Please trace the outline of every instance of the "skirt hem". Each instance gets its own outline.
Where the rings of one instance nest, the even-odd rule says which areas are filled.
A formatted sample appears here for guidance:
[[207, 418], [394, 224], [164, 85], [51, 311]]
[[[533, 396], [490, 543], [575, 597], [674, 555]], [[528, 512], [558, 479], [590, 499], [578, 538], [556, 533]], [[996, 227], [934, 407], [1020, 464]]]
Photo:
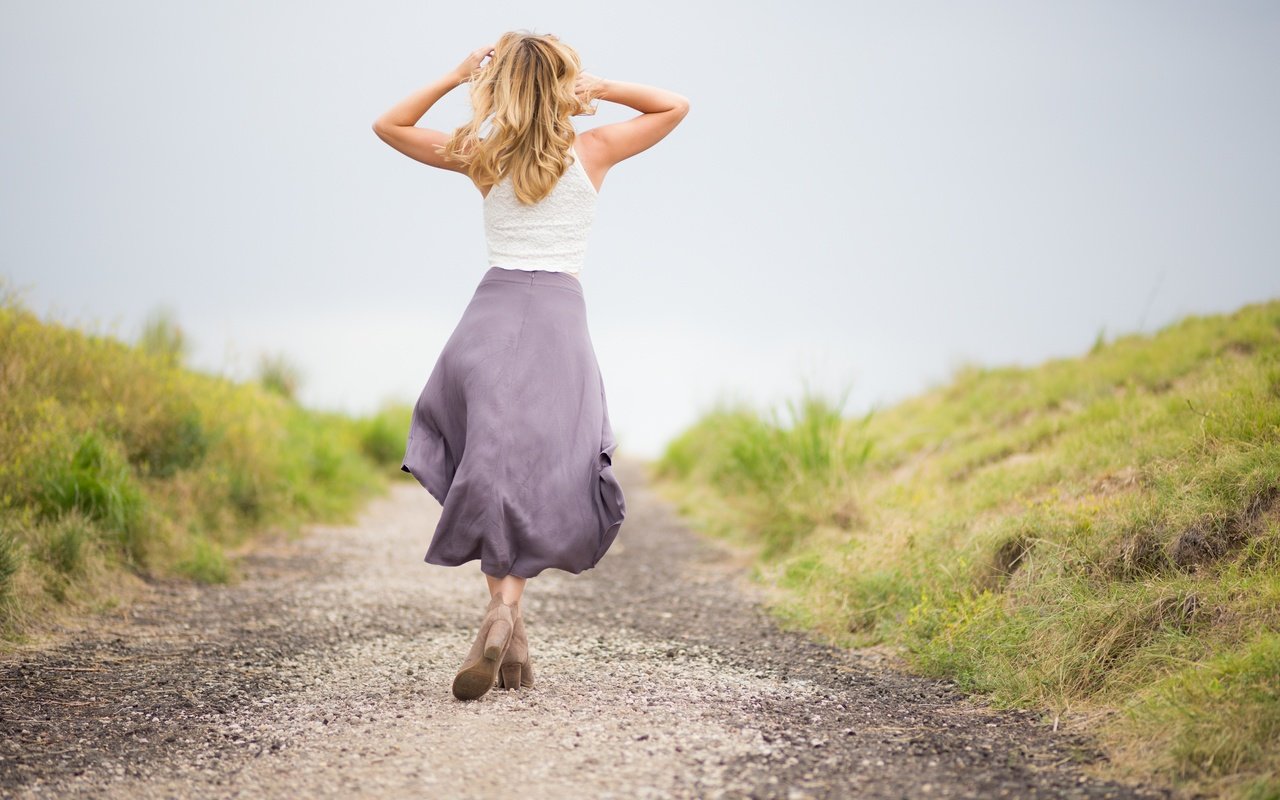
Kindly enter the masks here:
[[577, 575], [598, 565], [599, 561], [576, 571], [565, 567], [545, 566], [527, 575], [520, 574], [513, 570], [502, 571], [484, 563], [483, 558], [477, 556], [459, 561], [451, 561], [429, 557], [424, 559], [424, 563], [445, 567], [460, 567], [477, 560], [481, 562], [480, 567], [481, 572], [490, 577], [500, 579], [509, 576], [519, 577], [525, 579], [531, 579], [548, 570], [558, 570]]

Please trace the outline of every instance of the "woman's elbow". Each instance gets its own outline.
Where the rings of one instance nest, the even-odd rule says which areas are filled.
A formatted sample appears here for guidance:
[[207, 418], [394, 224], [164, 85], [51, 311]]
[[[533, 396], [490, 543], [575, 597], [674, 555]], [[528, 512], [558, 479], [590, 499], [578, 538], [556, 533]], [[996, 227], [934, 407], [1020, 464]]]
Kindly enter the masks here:
[[384, 120], [380, 118], [373, 122], [372, 129], [375, 134], [382, 142], [395, 148], [396, 133], [395, 126], [388, 123]]

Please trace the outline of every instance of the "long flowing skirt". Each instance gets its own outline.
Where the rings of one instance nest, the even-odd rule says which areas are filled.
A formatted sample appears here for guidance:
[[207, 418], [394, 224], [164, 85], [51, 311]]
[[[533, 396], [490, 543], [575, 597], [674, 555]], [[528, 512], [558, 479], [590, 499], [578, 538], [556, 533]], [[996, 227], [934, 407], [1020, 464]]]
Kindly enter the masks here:
[[575, 276], [553, 271], [510, 269], [494, 266], [487, 270], [435, 365], [415, 405], [401, 470], [412, 474], [443, 508], [425, 557], [427, 563], [454, 567], [479, 558], [481, 571], [496, 578], [510, 574], [529, 578], [550, 567], [576, 574], [597, 564], [615, 539], [625, 516], [625, 497], [611, 465], [616, 443], [609, 419], [604, 384], [589, 333], [582, 285]]

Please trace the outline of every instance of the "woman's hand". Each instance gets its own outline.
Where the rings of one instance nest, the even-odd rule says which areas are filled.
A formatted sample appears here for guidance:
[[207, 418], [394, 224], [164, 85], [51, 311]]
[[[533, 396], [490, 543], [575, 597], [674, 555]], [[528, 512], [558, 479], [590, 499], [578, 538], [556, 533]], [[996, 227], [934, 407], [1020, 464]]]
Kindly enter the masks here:
[[487, 57], [492, 55], [495, 49], [494, 45], [489, 45], [475, 50], [470, 53], [455, 70], [455, 75], [457, 76], [459, 84], [469, 81], [473, 75], [480, 67], [481, 62]]
[[607, 81], [599, 76], [581, 71], [577, 77], [574, 89], [575, 93], [587, 103], [595, 99], [601, 98], [606, 91]]

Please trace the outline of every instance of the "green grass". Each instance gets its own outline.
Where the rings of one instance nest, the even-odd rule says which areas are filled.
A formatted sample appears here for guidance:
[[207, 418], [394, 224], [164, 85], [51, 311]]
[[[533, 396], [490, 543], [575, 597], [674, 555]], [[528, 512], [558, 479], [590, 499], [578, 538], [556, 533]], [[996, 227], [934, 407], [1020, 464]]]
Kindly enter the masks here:
[[778, 614], [846, 646], [885, 644], [898, 647], [918, 671], [951, 678], [1001, 704], [1041, 708], [1069, 723], [1077, 719], [1108, 739], [1117, 757], [1113, 768], [1247, 797], [1280, 794], [1280, 748], [1276, 688], [1280, 678], [1274, 635], [1280, 631], [1280, 301], [1224, 315], [1188, 318], [1155, 334], [1100, 341], [1085, 355], [1028, 368], [962, 368], [948, 384], [856, 420], [837, 413], [841, 404], [806, 394], [787, 420], [746, 407], [714, 408], [671, 444], [656, 466], [661, 488], [698, 527], [754, 549], [760, 576], [778, 588]]
[[362, 502], [403, 476], [398, 469], [408, 422], [407, 406], [390, 406], [364, 419], [304, 408], [292, 400], [293, 377], [287, 391], [259, 380], [244, 383], [184, 368], [182, 362], [189, 345], [168, 311], [150, 320], [137, 344], [37, 318], [8, 287], [0, 285], [0, 482], [0, 650], [42, 630], [59, 615], [120, 605], [140, 576], [183, 576], [206, 583], [233, 580], [236, 566], [227, 552], [268, 531], [293, 531], [309, 521], [349, 521]]

